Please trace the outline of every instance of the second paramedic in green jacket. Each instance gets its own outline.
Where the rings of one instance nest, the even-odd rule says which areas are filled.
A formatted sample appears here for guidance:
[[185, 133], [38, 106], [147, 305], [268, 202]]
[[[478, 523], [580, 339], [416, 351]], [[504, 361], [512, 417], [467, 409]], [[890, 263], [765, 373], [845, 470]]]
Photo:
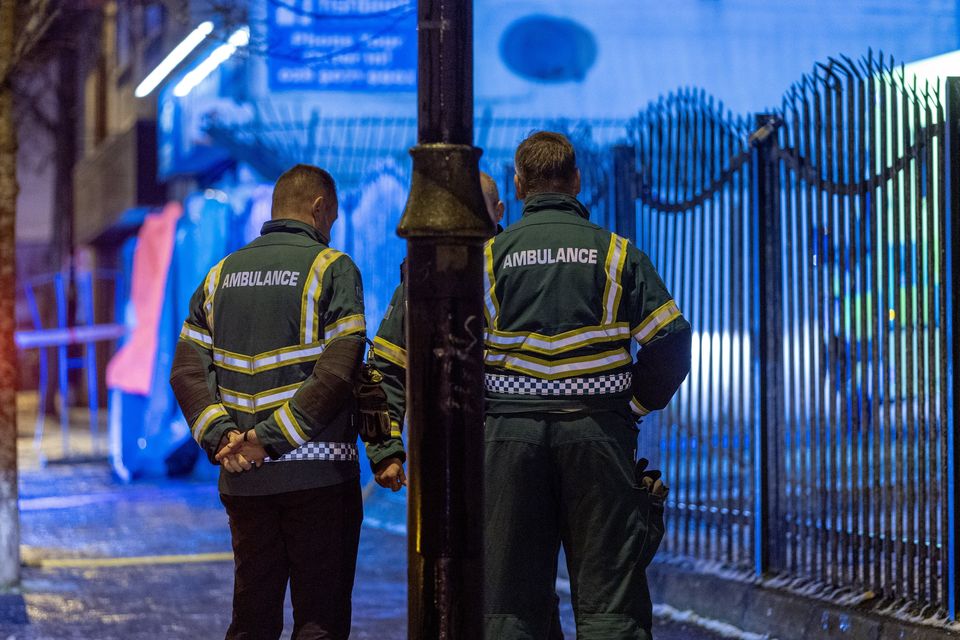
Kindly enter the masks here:
[[[539, 131], [522, 142], [515, 153], [516, 195], [524, 202], [522, 219], [485, 244], [486, 352], [485, 491], [486, 635], [488, 639], [545, 638], [550, 624], [559, 545], [566, 552], [578, 638], [650, 639], [653, 612], [644, 571], [662, 538], [664, 486], [644, 479], [635, 462], [638, 418], [666, 405], [690, 370], [691, 329], [648, 258], [626, 239], [590, 223], [588, 210], [579, 202], [580, 176], [572, 144], [561, 134]], [[631, 343], [640, 349], [632, 358]]]
[[[396, 455], [396, 451], [402, 451], [401, 433], [405, 410], [405, 385], [406, 363], [405, 336], [405, 310], [404, 263], [401, 267], [401, 283], [396, 289], [374, 340], [373, 361], [384, 377], [382, 387], [387, 394], [395, 440], [381, 445], [367, 445], [367, 456], [373, 461]], [[490, 175], [481, 172], [481, 186], [488, 213], [496, 224], [497, 233], [504, 231], [500, 223], [504, 214], [505, 206], [500, 197], [496, 183]], [[559, 598], [554, 592], [550, 628], [546, 640], [563, 640], [559, 609]], [[393, 476], [397, 489], [405, 479], [401, 476]], [[382, 482], [378, 476], [381, 485], [389, 486], [390, 478]], [[382, 470], [391, 468], [383, 464]]]
[[[396, 288], [373, 342], [371, 360], [384, 376], [382, 387], [387, 395], [394, 438], [386, 443], [366, 446], [367, 455], [375, 466], [382, 460], [396, 459], [395, 465], [402, 460], [403, 448], [401, 434], [405, 411], [405, 385], [406, 363], [405, 334], [405, 288], [403, 283], [405, 263], [401, 267], [401, 282]], [[481, 173], [481, 186], [488, 212], [497, 226], [498, 232], [503, 230], [499, 223], [503, 218], [505, 206], [500, 199], [496, 183], [487, 173]], [[379, 484], [386, 486], [392, 481], [398, 487], [406, 482], [401, 467], [398, 472]], [[388, 463], [383, 463], [375, 471], [378, 479], [392, 469]]]

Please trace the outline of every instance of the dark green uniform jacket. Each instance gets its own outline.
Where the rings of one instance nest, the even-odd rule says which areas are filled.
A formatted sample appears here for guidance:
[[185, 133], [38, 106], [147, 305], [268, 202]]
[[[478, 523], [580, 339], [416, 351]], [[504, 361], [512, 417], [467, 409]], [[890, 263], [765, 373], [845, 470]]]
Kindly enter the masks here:
[[183, 326], [180, 339], [199, 353], [207, 367], [212, 403], [190, 423], [193, 436], [212, 460], [226, 431], [254, 429], [271, 459], [260, 468], [236, 475], [221, 470], [220, 491], [229, 495], [262, 495], [338, 484], [358, 476], [357, 432], [352, 420], [353, 399], [345, 399], [337, 417], [325, 424], [316, 424], [305, 416], [297, 395], [326, 345], [338, 337], [365, 335], [362, 283], [358, 269], [347, 255], [328, 247], [326, 239], [313, 227], [293, 220], [274, 220], [263, 225], [262, 236], [214, 266], [192, 297], [190, 314]]
[[[589, 213], [576, 198], [563, 194], [547, 193], [530, 196], [525, 200], [522, 219], [488, 242], [485, 247], [486, 383], [488, 413], [603, 410], [631, 411], [639, 417], [665, 406], [689, 371], [691, 329], [650, 262], [631, 242], [588, 221]], [[635, 361], [631, 354], [633, 342], [639, 348]]]
[[406, 360], [405, 337], [405, 314], [406, 308], [405, 287], [402, 281], [395, 291], [374, 339], [370, 356], [371, 361], [383, 375], [381, 386], [387, 396], [391, 425], [391, 438], [383, 444], [366, 444], [367, 454], [373, 466], [385, 458], [396, 456], [405, 459], [405, 455], [401, 437], [405, 411]]

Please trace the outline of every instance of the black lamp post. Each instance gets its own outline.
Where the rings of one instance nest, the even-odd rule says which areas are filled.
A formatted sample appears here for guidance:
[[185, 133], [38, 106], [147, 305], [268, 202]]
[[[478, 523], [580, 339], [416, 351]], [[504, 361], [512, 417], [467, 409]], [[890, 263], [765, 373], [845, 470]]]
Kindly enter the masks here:
[[409, 480], [408, 532], [409, 540], [409, 639], [421, 640], [482, 638], [483, 526], [483, 334], [482, 243], [493, 234], [493, 224], [486, 211], [479, 181], [479, 149], [473, 147], [472, 8], [471, 0], [419, 0], [418, 5], [418, 145], [411, 150], [414, 171], [410, 195], [397, 233], [408, 241], [407, 286], [407, 369]]

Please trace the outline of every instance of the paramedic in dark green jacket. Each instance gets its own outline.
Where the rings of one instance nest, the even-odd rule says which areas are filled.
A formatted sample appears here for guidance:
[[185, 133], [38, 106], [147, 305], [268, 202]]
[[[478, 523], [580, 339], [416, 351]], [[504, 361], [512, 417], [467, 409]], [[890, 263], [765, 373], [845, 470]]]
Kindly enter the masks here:
[[194, 437], [212, 461], [221, 464], [219, 491], [229, 518], [235, 561], [233, 613], [226, 639], [276, 639], [282, 634], [284, 594], [289, 580], [294, 614], [293, 639], [348, 638], [351, 619], [351, 601], [362, 513], [356, 427], [353, 422], [353, 390], [364, 347], [365, 325], [361, 277], [350, 257], [328, 247], [329, 231], [338, 214], [335, 183], [327, 171], [299, 164], [280, 176], [273, 191], [272, 220], [264, 224], [260, 237], [215, 265], [193, 296], [174, 359], [171, 384]]
[[[580, 177], [571, 143], [561, 134], [539, 131], [520, 144], [515, 157], [516, 195], [525, 202], [522, 219], [485, 244], [486, 333], [485, 374], [486, 391], [485, 452], [486, 499], [485, 562], [486, 637], [490, 639], [545, 638], [551, 618], [558, 548], [562, 543], [567, 559], [578, 638], [650, 639], [653, 612], [644, 571], [662, 538], [664, 487], [636, 477], [637, 419], [666, 405], [690, 370], [691, 329], [647, 257], [630, 242], [588, 221], [589, 213], [578, 200]], [[630, 343], [640, 348], [634, 361]]]
[[[367, 453], [372, 461], [402, 451], [401, 434], [405, 411], [405, 379], [406, 369], [405, 324], [406, 305], [404, 281], [405, 262], [401, 267], [401, 283], [396, 289], [373, 342], [372, 360], [384, 377], [382, 386], [387, 395], [394, 438], [383, 445], [367, 445]], [[496, 183], [490, 175], [481, 172], [481, 186], [487, 210], [497, 227], [497, 233], [504, 231], [500, 223], [504, 214], [505, 206], [500, 197]], [[559, 599], [554, 592], [550, 629], [546, 640], [562, 640], [563, 636], [559, 614]], [[395, 481], [398, 488], [405, 480], [399, 477]], [[387, 487], [389, 479], [380, 484]]]
[[[373, 342], [371, 360], [384, 376], [382, 387], [387, 394], [394, 439], [382, 445], [367, 445], [367, 453], [371, 460], [377, 460], [387, 455], [396, 455], [397, 451], [403, 452], [401, 434], [405, 411], [405, 381], [406, 369], [405, 324], [406, 305], [404, 280], [405, 264], [401, 265], [400, 283], [396, 288]], [[498, 232], [503, 230], [500, 224], [504, 214], [505, 205], [500, 199], [496, 182], [488, 174], [481, 172], [481, 185], [487, 210], [497, 227]]]

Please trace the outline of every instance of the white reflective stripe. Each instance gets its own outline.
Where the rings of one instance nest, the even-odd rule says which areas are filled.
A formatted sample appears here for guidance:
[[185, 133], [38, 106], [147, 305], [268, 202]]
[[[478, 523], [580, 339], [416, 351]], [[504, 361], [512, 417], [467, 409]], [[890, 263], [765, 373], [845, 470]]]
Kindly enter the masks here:
[[349, 334], [361, 332], [365, 332], [365, 320], [363, 314], [356, 314], [341, 319], [334, 323], [325, 327], [325, 341], [329, 342], [338, 337]]
[[620, 282], [623, 264], [626, 256], [626, 241], [616, 235], [612, 235], [606, 266], [607, 282], [605, 289], [603, 324], [611, 324], [615, 321], [617, 309], [622, 289]]
[[306, 293], [306, 311], [303, 329], [303, 343], [313, 343], [318, 338], [314, 334], [314, 324], [313, 319], [315, 315], [315, 308], [316, 304], [315, 295], [321, 284], [321, 277], [315, 277], [311, 274], [308, 291]]
[[303, 348], [268, 352], [251, 357], [214, 350], [213, 359], [215, 363], [234, 369], [239, 369], [246, 373], [253, 374], [263, 369], [276, 367], [287, 363], [319, 357], [325, 348], [324, 343], [320, 342]]
[[493, 259], [492, 254], [493, 240], [489, 240], [484, 248], [484, 253], [485, 265], [484, 272], [485, 310], [487, 317], [487, 326], [493, 328], [497, 327], [498, 305], [495, 296], [495, 277], [493, 269]]
[[297, 447], [304, 444], [307, 440], [291, 411], [287, 402], [274, 413], [277, 423], [283, 432], [285, 437], [292, 446]]
[[310, 268], [304, 287], [301, 312], [301, 344], [308, 344], [318, 341], [320, 337], [319, 319], [317, 315], [317, 306], [322, 289], [322, 279], [327, 268], [336, 260], [345, 254], [329, 248], [320, 252], [314, 260]]
[[624, 349], [619, 349], [614, 352], [608, 352], [592, 358], [588, 357], [550, 363], [514, 354], [496, 354], [488, 352], [485, 358], [485, 363], [537, 376], [538, 375], [550, 378], [563, 377], [579, 373], [596, 372], [615, 368], [632, 362], [630, 354]]
[[228, 415], [223, 405], [218, 403], [208, 406], [198, 417], [193, 425], [192, 432], [193, 437], [197, 442], [202, 444], [202, 438], [206, 430], [217, 418]]
[[189, 339], [205, 346], [212, 347], [213, 343], [211, 336], [207, 333], [192, 325], [184, 321], [180, 335], [181, 338]]
[[251, 413], [270, 408], [293, 397], [300, 385], [296, 384], [266, 391], [256, 395], [243, 394], [220, 387], [219, 391], [224, 404], [245, 412]]
[[633, 413], [641, 417], [645, 416], [651, 412], [641, 405], [635, 398], [631, 398], [630, 403], [630, 407]]
[[674, 300], [670, 300], [652, 313], [640, 324], [634, 332], [633, 336], [641, 345], [646, 343], [654, 336], [665, 326], [681, 315], [680, 311]]
[[629, 325], [623, 323], [613, 325], [593, 327], [555, 336], [549, 336], [533, 333], [517, 335], [511, 335], [498, 332], [487, 332], [486, 341], [491, 346], [533, 350], [548, 353], [559, 353], [602, 341], [628, 339], [630, 335]]

